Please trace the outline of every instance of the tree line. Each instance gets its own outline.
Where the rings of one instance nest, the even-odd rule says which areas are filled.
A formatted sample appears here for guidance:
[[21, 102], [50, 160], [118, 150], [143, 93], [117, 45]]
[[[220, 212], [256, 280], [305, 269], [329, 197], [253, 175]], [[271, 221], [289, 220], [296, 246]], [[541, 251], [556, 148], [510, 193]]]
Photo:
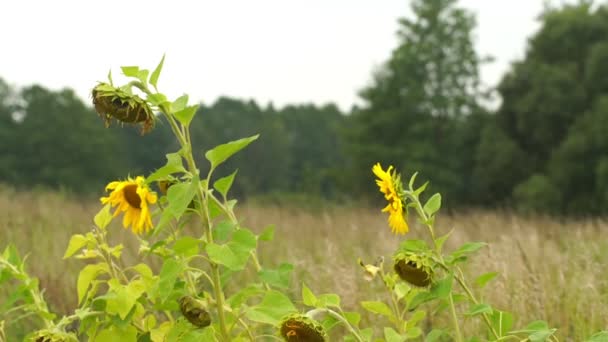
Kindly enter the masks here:
[[[373, 73], [371, 83], [359, 92], [364, 104], [344, 113], [334, 105], [289, 105], [281, 108], [248, 100], [223, 97], [208, 105], [202, 105], [191, 126], [194, 143], [200, 150], [199, 165], [204, 165], [204, 151], [220, 143], [259, 133], [261, 138], [219, 171], [226, 174], [235, 168], [239, 170], [234, 189], [240, 197], [255, 196], [284, 199], [291, 195], [342, 201], [365, 199], [377, 195], [370, 169], [375, 162], [394, 165], [406, 178], [418, 170], [420, 181], [429, 180], [432, 191], [440, 191], [450, 207], [476, 206], [511, 207], [526, 211], [560, 214], [602, 214], [608, 211], [608, 78], [608, 5], [582, 1], [574, 5], [547, 7], [539, 18], [541, 27], [528, 41], [525, 57], [513, 63], [495, 89], [487, 89], [480, 83], [479, 66], [489, 61], [474, 50], [475, 15], [458, 6], [458, 0], [416, 0], [411, 2], [413, 15], [399, 21], [399, 42], [384, 64]], [[17, 90], [0, 79], [0, 182], [24, 188], [40, 185], [83, 193], [99, 193], [107, 181], [121, 177], [148, 173], [164, 164], [164, 155], [177, 147], [169, 129], [160, 121], [157, 128], [142, 138], [134, 128], [106, 129], [89, 104], [82, 101], [70, 90], [53, 91], [37, 85]], [[497, 109], [489, 109], [488, 103], [497, 103]]]

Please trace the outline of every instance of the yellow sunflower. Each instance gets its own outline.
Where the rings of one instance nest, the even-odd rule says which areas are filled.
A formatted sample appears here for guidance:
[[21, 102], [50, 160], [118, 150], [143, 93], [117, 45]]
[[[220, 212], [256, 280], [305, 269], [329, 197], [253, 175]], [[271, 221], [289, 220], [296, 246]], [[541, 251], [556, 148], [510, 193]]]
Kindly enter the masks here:
[[100, 199], [103, 205], [108, 203], [113, 207], [117, 207], [114, 213], [114, 217], [118, 216], [121, 212], [125, 213], [123, 219], [123, 225], [126, 229], [131, 225], [133, 233], [140, 234], [149, 231], [152, 227], [151, 215], [148, 205], [153, 204], [157, 201], [157, 197], [156, 193], [152, 192], [146, 184], [144, 177], [139, 176], [134, 180], [130, 177], [124, 181], [116, 181], [109, 183], [106, 187], [106, 191], [111, 191], [108, 197], [103, 197]]
[[391, 172], [394, 166], [389, 166], [385, 172], [379, 162], [373, 166], [372, 171], [378, 177], [376, 183], [388, 202], [388, 205], [381, 211], [389, 213], [388, 223], [391, 228], [393, 233], [404, 234], [408, 232], [409, 228], [403, 214], [403, 202], [397, 191], [394, 172]]

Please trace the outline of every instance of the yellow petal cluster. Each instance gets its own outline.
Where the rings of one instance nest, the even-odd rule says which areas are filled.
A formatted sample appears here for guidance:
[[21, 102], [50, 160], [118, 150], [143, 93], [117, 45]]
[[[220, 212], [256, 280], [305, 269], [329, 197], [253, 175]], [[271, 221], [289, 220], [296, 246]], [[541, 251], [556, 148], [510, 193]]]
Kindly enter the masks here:
[[377, 176], [376, 183], [379, 187], [380, 192], [384, 194], [385, 198], [388, 202], [388, 205], [381, 211], [389, 213], [388, 223], [391, 228], [393, 233], [400, 234], [404, 234], [408, 232], [409, 228], [403, 214], [403, 203], [396, 190], [393, 176], [391, 172], [394, 166], [389, 166], [385, 172], [379, 163], [376, 163], [372, 169], [373, 173]]
[[141, 234], [148, 231], [152, 228], [152, 224], [149, 204], [153, 204], [157, 202], [157, 197], [156, 193], [152, 192], [146, 184], [144, 177], [139, 176], [134, 179], [130, 178], [124, 181], [113, 181], [106, 186], [106, 191], [111, 191], [108, 197], [103, 197], [100, 199], [102, 204], [109, 204], [113, 207], [116, 207], [113, 217], [117, 217], [120, 213], [124, 212], [123, 225], [126, 229], [130, 226], [135, 234]]

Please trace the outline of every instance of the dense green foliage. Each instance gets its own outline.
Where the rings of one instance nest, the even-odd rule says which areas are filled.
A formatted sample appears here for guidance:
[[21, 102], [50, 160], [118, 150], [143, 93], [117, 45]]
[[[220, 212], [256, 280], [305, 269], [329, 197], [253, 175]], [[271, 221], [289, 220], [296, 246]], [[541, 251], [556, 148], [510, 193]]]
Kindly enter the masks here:
[[[546, 9], [540, 18], [541, 28], [529, 41], [525, 58], [514, 63], [496, 88], [501, 102], [494, 112], [483, 106], [486, 93], [479, 85], [479, 67], [483, 60], [473, 47], [474, 15], [459, 7], [456, 0], [412, 1], [413, 16], [400, 20], [399, 43], [360, 94], [365, 104], [344, 114], [334, 105], [292, 105], [281, 108], [238, 99], [220, 98], [215, 103], [202, 106], [191, 127], [198, 158], [203, 159], [202, 151], [221, 143], [260, 132], [261, 136], [246, 154], [240, 155], [217, 171], [223, 173], [236, 168], [239, 174], [233, 189], [238, 196], [249, 195], [301, 194], [335, 200], [366, 197], [376, 189], [370, 181], [372, 163], [393, 164], [407, 176], [417, 170], [433, 181], [431, 190], [443, 192], [447, 206], [510, 206], [528, 211], [576, 214], [601, 214], [608, 206], [608, 70], [608, 6], [585, 3]], [[106, 130], [92, 109], [69, 90], [56, 92], [36, 86], [16, 90], [0, 80], [0, 181], [22, 187], [37, 186], [62, 187], [84, 193], [98, 193], [108, 178], [126, 174], [145, 174], [164, 164], [161, 156], [177, 146], [168, 129], [156, 129], [141, 139], [136, 129]]]

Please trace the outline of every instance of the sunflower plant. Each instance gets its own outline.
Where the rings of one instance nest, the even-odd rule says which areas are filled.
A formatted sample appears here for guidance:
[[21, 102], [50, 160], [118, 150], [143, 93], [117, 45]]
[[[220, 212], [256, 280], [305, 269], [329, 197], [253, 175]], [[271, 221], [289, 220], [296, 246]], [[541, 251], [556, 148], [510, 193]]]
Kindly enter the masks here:
[[[533, 322], [523, 328], [515, 329], [513, 315], [482, 301], [478, 294], [497, 274], [487, 273], [474, 279], [475, 289], [466, 281], [462, 266], [485, 243], [471, 242], [447, 253], [443, 247], [451, 234], [437, 235], [435, 218], [441, 206], [441, 195], [435, 194], [422, 202], [427, 183], [415, 188], [416, 174], [412, 175], [406, 187], [392, 165], [385, 169], [378, 163], [371, 168], [377, 185], [388, 204], [381, 210], [388, 215], [387, 224], [398, 237], [409, 233], [408, 217], [416, 215], [429, 234], [426, 240], [405, 239], [386, 265], [383, 256], [370, 265], [359, 260], [365, 279], [380, 282], [384, 292], [372, 300], [360, 302], [362, 311], [379, 316], [374, 326], [366, 326], [359, 311], [346, 311], [336, 293], [316, 294], [304, 283], [295, 299], [290, 290], [293, 265], [286, 263], [271, 269], [260, 262], [257, 251], [263, 244], [273, 240], [274, 230], [270, 227], [257, 234], [243, 225], [234, 212], [237, 202], [229, 194], [237, 172], [217, 178], [217, 167], [257, 139], [257, 135], [222, 144], [204, 152], [209, 171], [202, 173], [196, 162], [189, 126], [199, 106], [189, 104], [187, 94], [171, 101], [156, 88], [165, 57], [152, 72], [135, 66], [121, 67], [129, 83], [116, 87], [109, 73], [108, 81], [97, 83], [92, 92], [93, 106], [108, 127], [114, 122], [139, 126], [141, 134], [147, 134], [162, 119], [168, 124], [180, 146], [178, 151], [166, 155], [167, 163], [148, 175], [129, 176], [109, 183], [100, 199], [101, 210], [96, 214], [89, 233], [72, 235], [63, 258], [83, 259], [83, 266], [76, 279], [78, 307], [73, 313], [60, 318], [49, 310], [36, 278], [27, 273], [24, 261], [13, 247], [8, 246], [0, 257], [0, 284], [13, 280], [19, 285], [4, 305], [12, 308], [0, 316], [0, 342], [5, 340], [4, 325], [28, 316], [37, 316], [42, 326], [27, 337], [28, 341], [53, 342], [88, 340], [100, 342], [185, 341], [328, 341], [331, 335], [346, 341], [465, 341], [465, 332], [462, 327], [474, 319], [484, 326], [481, 336], [467, 336], [466, 341], [534, 341], [556, 340], [555, 331], [542, 321]], [[109, 243], [113, 220], [121, 220], [123, 228], [131, 230], [140, 243], [138, 262], [127, 264], [123, 257], [123, 245]], [[602, 341], [608, 333], [600, 332], [589, 341]], [[241, 281], [243, 272], [255, 275], [246, 282]], [[8, 313], [23, 313], [14, 320], [7, 320]]]

